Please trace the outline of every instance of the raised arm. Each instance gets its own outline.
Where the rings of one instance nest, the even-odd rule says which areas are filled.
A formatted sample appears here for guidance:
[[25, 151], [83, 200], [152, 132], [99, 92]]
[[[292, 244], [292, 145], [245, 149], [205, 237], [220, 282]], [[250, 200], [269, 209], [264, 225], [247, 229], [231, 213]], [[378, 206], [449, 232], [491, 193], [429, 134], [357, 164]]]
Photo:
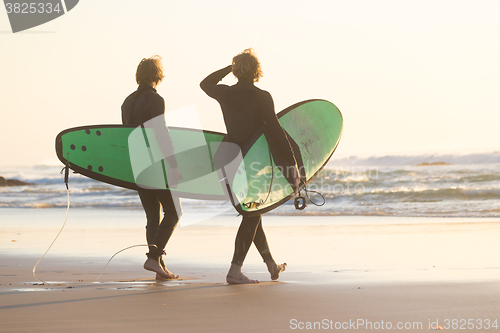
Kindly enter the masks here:
[[216, 99], [223, 89], [227, 87], [226, 85], [218, 85], [218, 81], [219, 82], [232, 71], [232, 65], [230, 65], [217, 71], [207, 76], [200, 84], [201, 89], [209, 96]]

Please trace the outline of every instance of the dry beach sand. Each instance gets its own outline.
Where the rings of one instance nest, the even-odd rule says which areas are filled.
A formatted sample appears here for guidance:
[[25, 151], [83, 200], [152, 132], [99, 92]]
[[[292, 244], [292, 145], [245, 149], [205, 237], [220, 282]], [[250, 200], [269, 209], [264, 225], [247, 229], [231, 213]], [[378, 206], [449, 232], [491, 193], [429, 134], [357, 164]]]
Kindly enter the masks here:
[[142, 211], [74, 209], [70, 211], [68, 223], [53, 247], [37, 268], [37, 276], [49, 284], [40, 284], [32, 275], [32, 268], [56, 235], [64, 219], [65, 209], [3, 209], [0, 216], [0, 332], [127, 332], [150, 331], [189, 332], [278, 332], [301, 331], [382, 331], [393, 330], [416, 332], [434, 331], [437, 325], [448, 331], [488, 332], [500, 330], [486, 325], [500, 324], [500, 220], [493, 219], [301, 216], [264, 216], [264, 225], [274, 257], [279, 262], [287, 261], [288, 267], [277, 282], [271, 280], [255, 248], [251, 249], [243, 270], [249, 277], [259, 279], [260, 284], [235, 286], [225, 284], [225, 274], [228, 269], [239, 219], [232, 216], [221, 216], [185, 227], [178, 227], [167, 247], [166, 263], [170, 270], [182, 277], [178, 280], [156, 282], [151, 273], [142, 269], [146, 248], [140, 247], [122, 252], [114, 258], [96, 283], [92, 283], [113, 253], [127, 246], [144, 243], [144, 217]]

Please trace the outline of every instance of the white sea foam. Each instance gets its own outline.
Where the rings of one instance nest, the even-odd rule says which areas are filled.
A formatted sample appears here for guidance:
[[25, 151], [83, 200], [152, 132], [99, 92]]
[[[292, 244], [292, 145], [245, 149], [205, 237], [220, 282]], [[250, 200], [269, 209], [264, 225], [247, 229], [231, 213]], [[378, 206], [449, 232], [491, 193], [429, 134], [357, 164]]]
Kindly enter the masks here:
[[336, 156], [334, 155], [327, 165], [331, 166], [394, 166], [399, 165], [403, 166], [416, 165], [423, 163], [432, 163], [443, 162], [455, 165], [467, 165], [490, 164], [500, 164], [500, 151], [490, 151], [492, 152], [462, 153], [447, 153], [443, 154], [433, 153], [429, 153], [406, 155], [391, 155], [393, 154], [370, 156]]
[[[319, 207], [309, 204], [305, 211], [295, 211], [292, 200], [275, 210], [271, 214], [354, 215], [439, 216], [492, 217], [500, 217], [500, 152], [490, 153], [423, 155], [406, 156], [392, 155], [373, 157], [345, 157], [338, 159], [334, 158], [322, 172], [309, 184], [308, 188], [322, 193], [326, 199], [326, 205]], [[23, 207], [32, 208], [65, 207], [67, 198], [63, 177], [60, 173], [61, 166], [39, 166], [30, 168], [0, 168], [0, 176], [30, 182], [36, 185], [0, 188], [0, 207]], [[114, 209], [142, 209], [136, 192], [99, 182], [77, 174], [70, 174], [71, 203], [73, 207], [94, 207]], [[183, 205], [188, 210], [218, 212], [217, 206], [220, 202], [193, 200], [184, 200]], [[444, 162], [450, 165], [415, 166], [424, 162]], [[310, 194], [312, 199], [317, 202], [322, 201], [318, 195]]]

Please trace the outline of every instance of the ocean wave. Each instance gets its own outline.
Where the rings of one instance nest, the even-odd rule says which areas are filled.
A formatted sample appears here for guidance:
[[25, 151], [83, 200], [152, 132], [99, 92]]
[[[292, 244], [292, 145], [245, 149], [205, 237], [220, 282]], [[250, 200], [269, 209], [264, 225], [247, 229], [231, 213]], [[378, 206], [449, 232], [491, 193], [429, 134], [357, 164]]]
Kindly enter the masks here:
[[[471, 189], [455, 188], [433, 189], [424, 189], [416, 190], [406, 188], [384, 191], [353, 194], [353, 200], [361, 201], [394, 202], [431, 202], [451, 200], [457, 201], [457, 205], [461, 201], [486, 200], [500, 200], [500, 189]], [[335, 199], [332, 195], [330, 198]]]
[[[425, 161], [432, 162], [431, 155], [405, 156], [389, 156], [374, 158], [357, 158], [355, 162], [363, 162], [359, 165], [352, 163], [345, 165], [329, 165], [308, 185], [308, 189], [322, 193], [327, 201], [321, 208], [310, 204], [306, 214], [321, 215], [386, 215], [409, 216], [450, 216], [495, 217], [500, 216], [500, 169], [496, 159], [500, 154], [449, 155], [455, 158], [444, 159], [447, 155], [436, 155], [434, 159], [452, 163], [452, 165], [414, 166]], [[66, 188], [64, 184], [64, 176], [60, 174], [61, 167], [40, 166], [33, 168], [16, 169], [10, 168], [0, 169], [0, 175], [10, 179], [16, 179], [34, 183], [32, 186], [8, 187], [0, 187], [0, 208], [61, 208], [67, 205]], [[78, 174], [70, 174], [71, 207], [90, 207], [110, 209], [141, 209], [141, 204], [136, 191], [126, 189], [110, 185], [90, 179]], [[181, 201], [185, 207], [199, 211], [208, 211], [220, 206], [221, 202], [205, 200], [186, 200]], [[294, 209], [293, 199], [272, 212], [278, 214], [303, 214]], [[309, 191], [310, 198], [319, 203], [323, 202], [321, 197]], [[475, 164], [465, 162], [490, 161], [495, 163]], [[460, 160], [466, 164], [459, 164]]]
[[[334, 155], [328, 165], [331, 166], [395, 166], [415, 166], [424, 163], [437, 163], [442, 162], [454, 165], [467, 165], [490, 164], [500, 164], [500, 151], [494, 151], [492, 152], [468, 153], [444, 153], [439, 154], [437, 153], [406, 155], [393, 155], [371, 156], [366, 156], [362, 157], [358, 156], [349, 156], [339, 157]], [[423, 168], [442, 167], [441, 165], [422, 166]]]

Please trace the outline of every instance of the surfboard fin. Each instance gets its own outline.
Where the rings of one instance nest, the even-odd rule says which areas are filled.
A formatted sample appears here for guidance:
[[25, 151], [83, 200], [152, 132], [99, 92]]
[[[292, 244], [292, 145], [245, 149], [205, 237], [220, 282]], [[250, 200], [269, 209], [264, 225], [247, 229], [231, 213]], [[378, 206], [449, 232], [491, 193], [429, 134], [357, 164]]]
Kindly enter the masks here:
[[243, 203], [244, 206], [249, 209], [257, 208], [262, 204], [258, 202], [250, 202], [248, 203]]

